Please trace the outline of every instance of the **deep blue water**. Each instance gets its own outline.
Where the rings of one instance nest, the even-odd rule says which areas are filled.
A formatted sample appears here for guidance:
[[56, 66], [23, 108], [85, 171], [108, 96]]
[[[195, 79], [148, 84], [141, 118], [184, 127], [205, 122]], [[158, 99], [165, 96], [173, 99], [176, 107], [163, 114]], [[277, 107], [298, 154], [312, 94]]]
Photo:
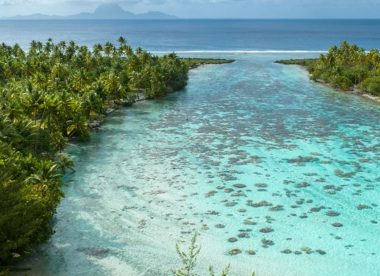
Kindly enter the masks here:
[[365, 48], [380, 48], [380, 20], [187, 20], [149, 21], [110, 20], [106, 21], [0, 21], [0, 40], [9, 43], [19, 42], [25, 48], [31, 40], [44, 40], [51, 38], [58, 40], [74, 40], [82, 44], [91, 45], [95, 43], [108, 41], [115, 42], [120, 35], [125, 36], [133, 46], [141, 46], [147, 49], [156, 51], [191, 50], [326, 50], [331, 46], [345, 40], [356, 43]]

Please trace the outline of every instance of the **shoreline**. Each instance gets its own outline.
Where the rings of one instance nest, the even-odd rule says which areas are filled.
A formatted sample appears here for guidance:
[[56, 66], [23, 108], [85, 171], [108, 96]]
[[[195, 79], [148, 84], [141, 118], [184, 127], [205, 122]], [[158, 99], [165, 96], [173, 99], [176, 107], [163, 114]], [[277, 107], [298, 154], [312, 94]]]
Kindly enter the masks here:
[[309, 74], [309, 79], [316, 83], [322, 84], [324, 86], [335, 90], [336, 91], [358, 96], [376, 103], [380, 104], [380, 97], [368, 93], [368, 92], [361, 90], [356, 87], [350, 90], [342, 90], [320, 79], [314, 80], [311, 77], [310, 71], [309, 68], [313, 62], [317, 61], [319, 59], [290, 59], [286, 60], [276, 60], [274, 63], [285, 65], [295, 65], [300, 67], [306, 70]]
[[[106, 111], [97, 118], [88, 122], [87, 127], [90, 132], [99, 130], [100, 127], [105, 123], [108, 116], [112, 114], [119, 109], [131, 106], [136, 103], [143, 102], [152, 99], [157, 99], [155, 98], [148, 98], [142, 91], [135, 94], [135, 99], [128, 101], [122, 101], [115, 103], [116, 102], [111, 103], [107, 106]], [[232, 63], [236, 60], [228, 59], [206, 58], [187, 58], [185, 59], [181, 58], [182, 62], [184, 59], [189, 68], [189, 71], [200, 67], [206, 65], [218, 65]], [[23, 265], [23, 261], [32, 255], [26, 254], [18, 254], [13, 257], [12, 263], [4, 267], [0, 266], [0, 276], [3, 270], [8, 271], [13, 274], [22, 273], [30, 271], [33, 268]], [[76, 143], [81, 142], [79, 138], [75, 136], [68, 138], [68, 144]], [[165, 95], [161, 96], [164, 97], [169, 94], [182, 91], [185, 87], [181, 88], [183, 89], [178, 90], [170, 89]], [[33, 248], [32, 252], [35, 250]]]
[[[120, 36], [118, 47], [110, 43], [94, 45], [94, 49], [63, 41], [56, 44], [50, 39], [45, 43], [33, 41], [28, 51], [23, 51], [20, 46], [1, 45], [1, 57], [12, 78], [1, 74], [1, 86], [7, 93], [3, 93], [4, 101], [0, 108], [3, 112], [1, 119], [4, 128], [12, 130], [0, 140], [1, 152], [0, 169], [8, 168], [8, 172], [1, 180], [2, 198], [11, 198], [3, 204], [5, 212], [1, 214], [3, 238], [0, 253], [0, 274], [14, 271], [14, 265], [32, 250], [50, 238], [53, 232], [51, 221], [64, 194], [61, 189], [63, 182], [62, 178], [66, 170], [73, 170], [74, 163], [65, 151], [66, 145], [90, 139], [92, 130], [100, 127], [107, 116], [116, 110], [148, 99], [158, 99], [177, 91], [184, 91], [189, 79], [189, 71], [205, 64], [221, 64], [234, 62], [234, 60], [218, 59], [182, 59], [176, 55], [156, 56], [139, 48], [134, 51], [126, 42], [124, 38]], [[26, 227], [16, 227], [18, 222]], [[49, 71], [45, 68], [55, 67]], [[8, 183], [16, 183], [12, 187]], [[78, 57], [73, 60], [72, 55]], [[14, 106], [18, 107], [16, 113]]]
[[[136, 93], [136, 98], [129, 102], [123, 102], [119, 104], [116, 104], [113, 106], [108, 107], [106, 111], [101, 118], [92, 121], [87, 124], [87, 127], [91, 130], [96, 130], [103, 124], [106, 117], [114, 112], [121, 107], [127, 107], [139, 102], [144, 102], [142, 101], [150, 100], [142, 92]], [[206, 65], [218, 65], [234, 63], [236, 60], [232, 59], [214, 58], [180, 58], [180, 60], [186, 62], [189, 67], [189, 71], [193, 70]], [[182, 90], [176, 91], [168, 92], [168, 94], [181, 91]], [[77, 139], [73, 139], [74, 141]]]
[[380, 104], [380, 97], [374, 96], [370, 94], [364, 93], [365, 94], [360, 94], [360, 96], [361, 96], [372, 101], [374, 101]]

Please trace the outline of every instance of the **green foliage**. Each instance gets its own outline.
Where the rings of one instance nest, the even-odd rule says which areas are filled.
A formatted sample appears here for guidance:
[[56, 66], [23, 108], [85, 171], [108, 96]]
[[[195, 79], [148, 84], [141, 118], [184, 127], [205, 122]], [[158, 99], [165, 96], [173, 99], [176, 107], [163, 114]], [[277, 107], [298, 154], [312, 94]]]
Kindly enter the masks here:
[[367, 68], [365, 68], [365, 66], [358, 64], [345, 70], [344, 75], [350, 82], [351, 83], [350, 86], [359, 84], [360, 83], [367, 77], [369, 72]]
[[333, 77], [329, 79], [331, 81], [335, 88], [346, 91], [352, 88], [353, 84], [351, 80], [347, 77], [346, 76], [336, 75], [338, 76], [333, 76]]
[[[179, 269], [172, 270], [174, 276], [196, 276], [200, 275], [195, 272], [197, 259], [201, 251], [201, 247], [197, 244], [197, 240], [198, 234], [194, 233], [188, 248], [186, 252], [181, 249], [177, 243], [176, 248], [177, 253], [180, 258], [182, 265]], [[230, 265], [227, 265], [222, 271], [220, 275], [223, 276], [228, 276], [230, 269]], [[209, 266], [209, 276], [216, 276], [213, 266]], [[250, 276], [255, 276], [254, 271]]]
[[207, 58], [181, 58], [181, 60], [187, 64], [189, 68], [194, 68], [198, 67], [202, 65], [209, 64], [226, 64], [235, 62], [235, 60], [231, 59], [225, 59]]
[[[230, 265], [226, 265], [228, 266], [224, 268], [220, 275], [223, 276], [228, 276], [229, 274], [230, 269]], [[216, 276], [216, 275], [212, 266], [210, 266], [209, 269], [209, 276]]]
[[2, 270], [0, 270], [0, 276], [9, 276], [10, 274], [10, 272], [8, 268], [6, 270], [5, 268]]
[[55, 161], [58, 166], [61, 170], [62, 173], [65, 173], [66, 169], [68, 169], [72, 171], [76, 171], [74, 169], [74, 162], [70, 159], [69, 155], [63, 152], [60, 152], [56, 154]]
[[274, 62], [276, 63], [288, 65], [298, 65], [308, 67], [312, 66], [316, 61], [318, 59], [291, 59], [287, 60], [278, 60]]
[[194, 271], [196, 264], [197, 258], [200, 252], [201, 248], [201, 247], [197, 245], [197, 239], [198, 235], [199, 234], [195, 233], [192, 238], [187, 252], [180, 249], [179, 245], [177, 243], [176, 248], [177, 253], [181, 260], [182, 266], [182, 267], [176, 270], [173, 270], [173, 274], [176, 276], [195, 276], [197, 275]]
[[374, 76], [376, 77], [371, 77], [362, 82], [360, 86], [363, 91], [367, 92], [376, 96], [380, 96], [380, 76]]
[[174, 53], [160, 57], [154, 56], [141, 49], [134, 51], [126, 44], [125, 39], [121, 38], [117, 47], [110, 43], [103, 45], [94, 45], [92, 50], [84, 46], [77, 45], [73, 42], [62, 42], [55, 44], [50, 40], [45, 44], [33, 41], [28, 52], [24, 52], [18, 45], [10, 46], [4, 44], [0, 45], [0, 96], [1, 102], [0, 111], [4, 114], [14, 123], [23, 123], [28, 125], [34, 137], [33, 144], [36, 151], [57, 150], [62, 145], [58, 145], [54, 141], [70, 138], [88, 139], [89, 135], [88, 123], [100, 117], [108, 108], [117, 104], [134, 101], [137, 94], [143, 94], [147, 99], [162, 96], [171, 91], [182, 89], [187, 83], [188, 66], [178, 58]]
[[310, 71], [314, 80], [320, 80], [330, 84], [333, 86], [342, 90], [350, 90], [357, 86], [362, 89], [371, 94], [378, 95], [376, 78], [380, 76], [380, 55], [378, 51], [374, 49], [367, 53], [366, 51], [356, 45], [352, 45], [345, 41], [339, 47], [335, 46], [331, 48], [327, 54], [323, 55], [310, 66]]
[[357, 87], [363, 92], [369, 93], [376, 96], [380, 96], [380, 55], [379, 50], [373, 49], [368, 52], [356, 45], [352, 45], [345, 41], [339, 47], [335, 46], [330, 49], [327, 54], [321, 56], [317, 59], [293, 59], [276, 61], [277, 63], [286, 64], [295, 64], [307, 67], [311, 74], [311, 79], [329, 84], [332, 86], [341, 90], [351, 90]]
[[49, 237], [52, 233], [51, 220], [62, 195], [61, 190], [61, 174], [73, 167], [73, 162], [62, 151], [68, 140], [73, 139], [85, 140], [89, 138], [91, 123], [102, 119], [108, 109], [120, 104], [133, 103], [137, 96], [145, 98], [155, 98], [183, 88], [187, 82], [189, 66], [174, 54], [157, 57], [139, 48], [134, 51], [126, 42], [124, 38], [120, 38], [118, 47], [108, 42], [103, 45], [97, 44], [91, 48], [64, 41], [55, 44], [49, 39], [45, 44], [33, 40], [27, 53], [18, 46], [0, 45], [0, 265], [11, 263], [17, 257], [21, 256]]
[[29, 154], [25, 155], [13, 149], [7, 144], [0, 141], [0, 246], [0, 263], [4, 263], [9, 261], [13, 254], [18, 254], [20, 250], [24, 251], [29, 250], [38, 243], [47, 239], [51, 233], [50, 222], [56, 207], [62, 195], [59, 189], [60, 185], [60, 176], [57, 168], [51, 160], [42, 160]]

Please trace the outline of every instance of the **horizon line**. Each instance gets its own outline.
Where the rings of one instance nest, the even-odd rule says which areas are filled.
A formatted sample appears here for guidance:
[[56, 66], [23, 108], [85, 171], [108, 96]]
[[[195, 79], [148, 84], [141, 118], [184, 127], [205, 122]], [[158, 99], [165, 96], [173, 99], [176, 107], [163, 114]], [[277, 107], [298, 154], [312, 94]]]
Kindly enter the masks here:
[[[211, 17], [197, 18], [191, 17], [185, 18], [185, 17], [167, 18], [154, 18], [150, 19], [138, 18], [125, 18], [127, 19], [119, 18], [121, 19], [113, 18], [90, 18], [86, 19], [74, 18], [70, 18], [71, 15], [53, 15], [37, 13], [36, 14], [22, 15], [1, 16], [0, 20], [7, 21], [5, 20], [12, 21], [58, 21], [62, 20], [79, 21], [98, 21], [102, 20], [117, 21], [165, 21], [188, 20], [338, 20], [380, 20], [380, 18], [347, 18], [332, 18], [328, 17], [324, 18], [301, 18], [296, 17], [292, 18], [246, 18], [230, 17], [232, 18], [224, 17], [213, 18]], [[22, 18], [22, 17], [34, 16], [32, 15], [38, 15], [55, 17], [63, 17], [61, 18], [26, 18]], [[15, 18], [16, 17], [21, 17], [21, 18]]]

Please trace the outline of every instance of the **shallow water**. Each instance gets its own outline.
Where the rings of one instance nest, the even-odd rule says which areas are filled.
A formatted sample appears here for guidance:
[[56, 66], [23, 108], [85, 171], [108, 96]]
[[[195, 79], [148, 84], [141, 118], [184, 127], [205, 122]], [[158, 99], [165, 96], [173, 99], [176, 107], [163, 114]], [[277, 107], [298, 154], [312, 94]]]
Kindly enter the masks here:
[[[179, 266], [174, 244], [189, 241], [194, 230], [199, 232], [203, 251], [198, 261], [202, 276], [210, 263], [219, 269], [230, 262], [232, 275], [246, 275], [253, 271], [260, 275], [380, 275], [380, 215], [380, 170], [380, 106], [359, 97], [337, 92], [308, 80], [307, 72], [298, 67], [274, 64], [273, 60], [287, 56], [261, 55], [232, 55], [237, 60], [234, 64], [205, 66], [192, 71], [187, 89], [158, 101], [147, 101], [114, 113], [88, 143], [70, 146], [69, 150], [76, 162], [76, 172], [65, 177], [65, 196], [58, 210], [55, 222], [55, 235], [27, 264], [33, 266], [32, 274], [45, 275], [169, 275], [171, 268]], [[240, 249], [242, 253], [232, 257], [227, 253], [232, 249]], [[250, 256], [246, 250], [254, 250], [256, 255]]]

